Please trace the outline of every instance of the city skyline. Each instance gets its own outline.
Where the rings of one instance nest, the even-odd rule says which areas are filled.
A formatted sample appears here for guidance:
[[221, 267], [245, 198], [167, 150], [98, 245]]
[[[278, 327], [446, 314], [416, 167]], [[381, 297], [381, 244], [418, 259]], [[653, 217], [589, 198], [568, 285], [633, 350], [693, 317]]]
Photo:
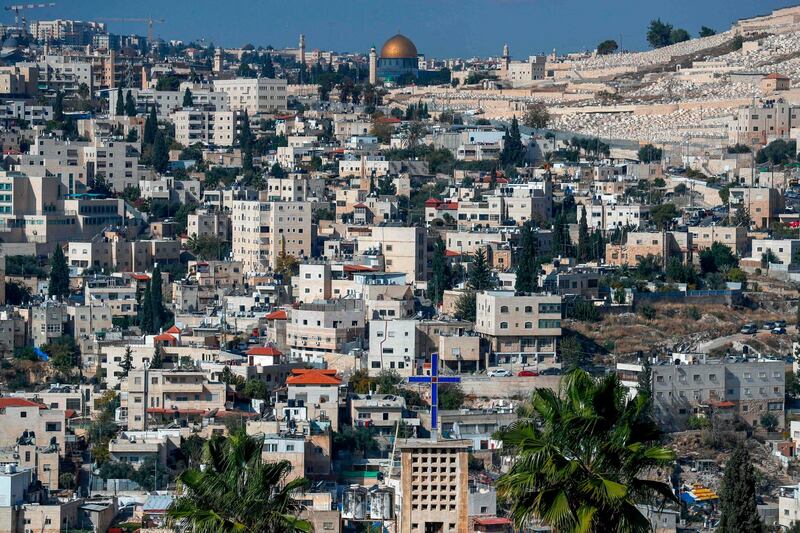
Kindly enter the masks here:
[[[766, 13], [773, 9], [795, 5], [798, 1], [770, 0], [755, 6], [743, 0], [709, 0], [699, 4], [685, 0], [656, 5], [628, 0], [619, 0], [612, 6], [584, 0], [567, 0], [559, 5], [527, 0], [438, 0], [434, 2], [411, 0], [405, 3], [383, 4], [354, 0], [331, 10], [322, 9], [329, 4], [314, 0], [304, 0], [285, 6], [273, 1], [256, 3], [232, 0], [222, 12], [206, 0], [193, 1], [190, 10], [187, 2], [163, 3], [145, 0], [134, 6], [88, 0], [80, 5], [61, 4], [36, 11], [35, 19], [62, 18], [92, 19], [152, 16], [166, 20], [154, 28], [155, 36], [186, 41], [205, 39], [207, 43], [232, 47], [245, 45], [284, 47], [295, 46], [300, 33], [307, 34], [307, 48], [366, 53], [373, 44], [378, 47], [389, 37], [399, 32], [409, 36], [417, 45], [420, 53], [433, 57], [461, 57], [499, 55], [504, 43], [510, 44], [512, 56], [518, 58], [552, 51], [567, 52], [593, 49], [602, 39], [618, 40], [624, 50], [647, 50], [646, 27], [651, 18], [659, 18], [696, 35], [702, 25], [726, 31], [734, 20]], [[147, 34], [142, 23], [108, 22], [110, 32], [124, 34]], [[527, 30], [528, 21], [541, 21], [533, 32]], [[459, 39], [441, 37], [461, 35]], [[605, 19], [609, 24], [597, 24]]]

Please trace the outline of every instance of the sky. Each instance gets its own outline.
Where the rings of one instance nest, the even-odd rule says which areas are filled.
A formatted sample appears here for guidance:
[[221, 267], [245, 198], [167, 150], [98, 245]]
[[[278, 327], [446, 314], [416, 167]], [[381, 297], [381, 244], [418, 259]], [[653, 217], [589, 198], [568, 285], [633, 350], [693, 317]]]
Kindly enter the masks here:
[[[217, 45], [232, 47], [250, 43], [257, 46], [270, 44], [277, 48], [296, 45], [300, 33], [306, 34], [307, 49], [365, 52], [373, 45], [379, 48], [387, 38], [400, 31], [414, 41], [420, 53], [436, 58], [499, 55], [504, 43], [508, 43], [513, 57], [518, 59], [555, 49], [564, 52], [592, 49], [603, 39], [616, 39], [626, 51], [646, 49], [646, 27], [652, 18], [660, 18], [695, 35], [703, 24], [718, 30], [728, 29], [734, 20], [767, 13], [773, 9], [798, 4], [800, 0], [405, 0], [137, 0], [56, 0], [56, 6], [28, 12], [28, 16], [40, 19], [65, 18], [96, 20], [102, 17], [162, 17], [166, 22], [155, 26], [154, 34], [166, 39], [197, 40], [203, 38]], [[146, 35], [145, 24], [108, 22], [111, 33]], [[8, 21], [14, 21], [11, 13], [2, 13]]]

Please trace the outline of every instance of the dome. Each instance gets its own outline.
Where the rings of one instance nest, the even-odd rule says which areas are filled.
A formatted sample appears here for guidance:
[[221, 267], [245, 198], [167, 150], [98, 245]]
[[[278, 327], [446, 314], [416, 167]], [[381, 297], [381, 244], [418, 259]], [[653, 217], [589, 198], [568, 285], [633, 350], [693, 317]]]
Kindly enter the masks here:
[[406, 58], [416, 58], [418, 54], [417, 49], [411, 40], [401, 34], [397, 34], [386, 41], [381, 50], [380, 57], [383, 58], [395, 59]]

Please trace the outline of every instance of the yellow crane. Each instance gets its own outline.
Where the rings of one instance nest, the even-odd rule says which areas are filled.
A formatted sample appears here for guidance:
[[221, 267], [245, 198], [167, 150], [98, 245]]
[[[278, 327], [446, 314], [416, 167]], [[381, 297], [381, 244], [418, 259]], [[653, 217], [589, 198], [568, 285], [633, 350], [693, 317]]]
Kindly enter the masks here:
[[[41, 3], [37, 4], [21, 4], [5, 6], [4, 8], [6, 11], [10, 11], [14, 13], [15, 19], [15, 26], [19, 26], [20, 12], [26, 10], [44, 8], [53, 7], [57, 4], [53, 3]], [[23, 27], [25, 24], [25, 18], [23, 14]]]
[[147, 43], [150, 48], [153, 44], [153, 25], [157, 23], [164, 23], [165, 19], [155, 19], [151, 17], [145, 18], [102, 18], [97, 20], [109, 22], [122, 22], [147, 23]]

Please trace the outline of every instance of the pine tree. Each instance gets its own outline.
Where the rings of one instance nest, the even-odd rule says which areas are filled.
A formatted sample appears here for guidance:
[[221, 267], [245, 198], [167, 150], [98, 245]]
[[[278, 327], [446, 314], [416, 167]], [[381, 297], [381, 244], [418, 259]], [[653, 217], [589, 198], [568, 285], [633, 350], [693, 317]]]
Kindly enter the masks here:
[[441, 237], [437, 239], [434, 248], [434, 254], [432, 260], [432, 275], [429, 287], [430, 298], [434, 305], [437, 306], [442, 303], [444, 291], [451, 288], [450, 279], [450, 274], [446, 259], [446, 250], [444, 242]]
[[149, 369], [163, 369], [163, 358], [162, 351], [161, 347], [157, 346], [154, 350], [154, 354], [149, 366]]
[[529, 221], [522, 226], [520, 244], [517, 260], [517, 264], [515, 287], [516, 291], [525, 292], [535, 292], [538, 284], [537, 275], [537, 251], [536, 247], [537, 243], [537, 236], [534, 231], [533, 224]]
[[605, 242], [604, 237], [602, 231], [597, 227], [593, 233], [592, 243], [592, 255], [593, 259], [599, 261], [603, 261], [605, 257]]
[[159, 332], [164, 322], [165, 316], [165, 312], [163, 300], [163, 289], [161, 272], [159, 266], [156, 266], [152, 272], [151, 291], [151, 306], [153, 318], [153, 332], [155, 333]]
[[491, 269], [487, 261], [485, 249], [480, 248], [475, 252], [469, 273], [468, 282], [469, 287], [475, 291], [479, 291], [488, 290], [494, 287], [494, 282], [491, 275]]
[[155, 333], [154, 332], [153, 311], [151, 289], [151, 283], [148, 282], [145, 289], [139, 311], [139, 325], [143, 334], [147, 335]]
[[120, 367], [123, 373], [123, 376], [127, 376], [133, 367], [132, 360], [133, 362], [132, 354], [132, 350], [130, 346], [126, 346], [124, 355], [122, 360], [120, 363]]
[[242, 168], [245, 172], [249, 172], [253, 170], [253, 140], [248, 113], [246, 111], [242, 120], [240, 131], [239, 140], [242, 153]]
[[720, 505], [721, 517], [717, 533], [763, 533], [764, 527], [757, 512], [755, 481], [755, 476], [751, 458], [744, 444], [740, 443], [726, 464], [720, 495]]
[[583, 262], [589, 260], [591, 256], [590, 243], [590, 238], [586, 216], [586, 209], [583, 209], [579, 223], [578, 232], [578, 236], [577, 257], [578, 261]]
[[50, 263], [51, 268], [50, 272], [48, 292], [49, 296], [54, 296], [61, 299], [68, 297], [70, 293], [69, 269], [61, 246], [58, 242]]
[[193, 102], [193, 96], [192, 92], [189, 87], [186, 87], [183, 97], [182, 107], [185, 108], [189, 108], [193, 107], [194, 103]]
[[556, 215], [553, 226], [552, 241], [552, 246], [553, 254], [565, 257], [569, 256], [569, 250], [571, 247], [571, 240], [568, 227], [566, 223], [563, 215], [560, 213]]
[[137, 114], [136, 103], [132, 95], [132, 91], [128, 90], [127, 92], [125, 106], [125, 114], [129, 117], [135, 117]]
[[155, 137], [153, 149], [152, 162], [154, 168], [159, 172], [164, 172], [168, 169], [169, 161], [169, 154], [163, 134], [161, 131], [157, 131]]
[[639, 375], [638, 384], [637, 395], [646, 399], [651, 414], [652, 414], [653, 402], [652, 377], [652, 371], [651, 356], [647, 353], [642, 363], [642, 369]]
[[143, 144], [148, 145], [154, 144], [157, 131], [158, 131], [158, 122], [155, 107], [151, 107], [150, 112], [145, 122], [142, 140]]
[[271, 55], [270, 53], [267, 53], [263, 60], [262, 68], [261, 73], [262, 77], [267, 78], [275, 78], [275, 71]]
[[125, 111], [124, 106], [124, 98], [123, 93], [121, 85], [117, 91], [115, 111], [115, 116], [123, 116]]

